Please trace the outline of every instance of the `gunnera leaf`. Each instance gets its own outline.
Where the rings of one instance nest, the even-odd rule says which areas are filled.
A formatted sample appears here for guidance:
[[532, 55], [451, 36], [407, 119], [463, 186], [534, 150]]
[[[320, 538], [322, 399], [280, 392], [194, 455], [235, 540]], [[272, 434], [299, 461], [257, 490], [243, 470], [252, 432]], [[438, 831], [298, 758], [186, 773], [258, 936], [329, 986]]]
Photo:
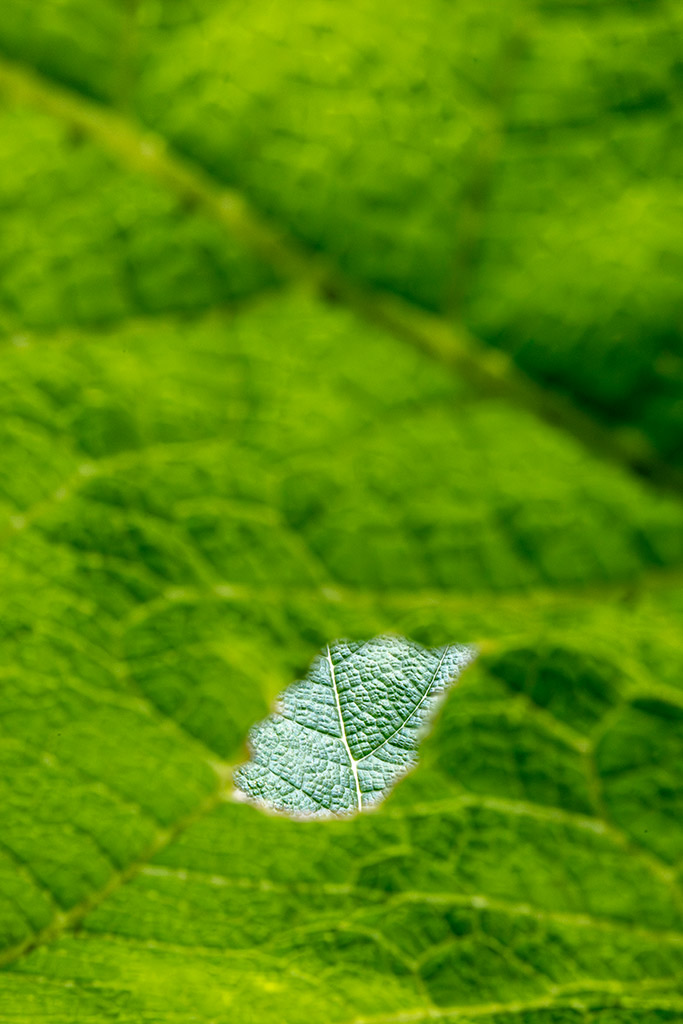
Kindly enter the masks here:
[[381, 636], [365, 642], [338, 641], [324, 649], [313, 663], [306, 678], [291, 685], [283, 694], [274, 713], [250, 731], [251, 759], [235, 772], [236, 798], [255, 802], [262, 807], [300, 817], [319, 817], [357, 813], [381, 803], [398, 779], [416, 764], [419, 739], [446, 690], [476, 655], [474, 647], [454, 644], [431, 650], [396, 636]]

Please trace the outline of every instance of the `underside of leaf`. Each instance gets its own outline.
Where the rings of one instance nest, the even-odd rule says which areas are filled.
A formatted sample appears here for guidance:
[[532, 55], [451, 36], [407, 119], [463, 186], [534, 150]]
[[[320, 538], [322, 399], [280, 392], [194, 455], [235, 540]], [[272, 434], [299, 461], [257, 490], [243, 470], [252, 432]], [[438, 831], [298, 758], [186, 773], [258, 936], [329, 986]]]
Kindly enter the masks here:
[[476, 655], [473, 648], [455, 644], [432, 650], [396, 637], [384, 636], [363, 643], [339, 641], [327, 647], [314, 662], [306, 679], [290, 686], [280, 698], [275, 713], [250, 732], [251, 760], [234, 773], [238, 794], [264, 807], [304, 818], [354, 813], [372, 808], [384, 799], [397, 780], [416, 764], [418, 742], [445, 691]]

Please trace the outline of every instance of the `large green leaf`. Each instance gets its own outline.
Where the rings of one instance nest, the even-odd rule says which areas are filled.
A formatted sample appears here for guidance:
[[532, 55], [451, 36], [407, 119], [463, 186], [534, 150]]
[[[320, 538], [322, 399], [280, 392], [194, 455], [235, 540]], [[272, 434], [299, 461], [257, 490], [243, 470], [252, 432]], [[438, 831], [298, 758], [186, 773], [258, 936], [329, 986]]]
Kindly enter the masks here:
[[[647, 602], [640, 581], [663, 565], [680, 566], [683, 515], [674, 500], [657, 498], [568, 439], [499, 401], [482, 402], [425, 358], [345, 314], [292, 295], [231, 316], [176, 324], [139, 322], [104, 335], [76, 334], [6, 348], [2, 366], [4, 537], [2, 561], [2, 936], [8, 970], [0, 976], [1, 1019], [25, 1021], [350, 1019], [367, 1014], [426, 1013], [435, 1007], [506, 1007], [544, 1021], [577, 998], [599, 1021], [615, 1003], [630, 1020], [675, 1007], [683, 952], [674, 865], [683, 854], [679, 779], [683, 745], [676, 587]], [[493, 652], [457, 686], [419, 768], [377, 814], [348, 823], [300, 824], [230, 803], [228, 760], [238, 760], [248, 729], [327, 637], [376, 633], [400, 629], [431, 645], [463, 635]]]
[[[6, 1024], [222, 1024], [455, 1020], [510, 1024], [662, 1024], [683, 1019], [683, 653], [683, 512], [680, 485], [680, 235], [675, 226], [676, 10], [672, 4], [537, 4], [314, 2], [291, 6], [206, 0], [48, 0], [7, 0], [0, 12], [0, 221], [0, 1021]], [[475, 641], [483, 652], [450, 693], [415, 767], [375, 812], [340, 821], [292, 821], [232, 800], [232, 766], [245, 762], [247, 733], [325, 643], [398, 633], [428, 647]], [[536, 379], [534, 385], [486, 343], [508, 348]], [[669, 486], [668, 494], [631, 471], [634, 466]]]
[[2, 245], [0, 249], [0, 328], [4, 334], [63, 328], [71, 324], [115, 322], [126, 316], [201, 309], [236, 299], [273, 280], [270, 273], [205, 217], [189, 214], [177, 197], [137, 174], [123, 171], [79, 133], [46, 115], [9, 104], [0, 107], [0, 140], [4, 157], [0, 183], [0, 208], [2, 212]]
[[[311, 0], [297, 5], [189, 0], [50, 0], [37, 18], [31, 0], [6, 0], [0, 20], [0, 49], [100, 102], [93, 118], [82, 106], [81, 119], [131, 165], [145, 158], [118, 123], [106, 119], [107, 106], [142, 120], [141, 148], [172, 142], [198, 170], [243, 191], [261, 212], [313, 252], [326, 251], [351, 278], [396, 292], [467, 326], [490, 344], [504, 348], [532, 375], [576, 398], [606, 421], [637, 427], [666, 458], [681, 462], [681, 302], [680, 101], [681, 6], [674, 1], [589, 3], [499, 0], [493, 12], [479, 0], [429, 0], [417, 6], [407, 0]], [[186, 243], [206, 268], [201, 276], [186, 266], [188, 305], [210, 300], [221, 284], [204, 280], [226, 265], [243, 287], [252, 277], [237, 270], [231, 258], [196, 250], [201, 229], [193, 227]], [[146, 301], [173, 303], [159, 279], [146, 283]], [[164, 243], [153, 230], [133, 258], [143, 260]], [[186, 194], [187, 178], [170, 174], [173, 185]], [[178, 270], [187, 250], [174, 238]], [[42, 105], [55, 105], [47, 84]], [[60, 111], [80, 120], [68, 101]]]

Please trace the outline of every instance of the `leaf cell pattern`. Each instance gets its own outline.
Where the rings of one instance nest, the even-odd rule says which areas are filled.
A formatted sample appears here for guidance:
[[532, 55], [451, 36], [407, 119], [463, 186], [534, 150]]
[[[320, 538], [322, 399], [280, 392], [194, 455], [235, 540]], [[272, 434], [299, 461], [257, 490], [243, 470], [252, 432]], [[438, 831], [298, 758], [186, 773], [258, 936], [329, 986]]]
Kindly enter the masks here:
[[366, 642], [328, 644], [311, 668], [306, 679], [287, 688], [274, 714], [250, 732], [251, 760], [234, 774], [239, 794], [267, 808], [305, 817], [355, 812], [371, 808], [381, 802], [397, 780], [416, 764], [418, 740], [450, 684], [474, 656], [474, 650], [460, 645], [450, 645], [431, 651], [396, 637], [380, 637]]
[[[683, 1017], [683, 727], [681, 442], [679, 4], [499, 3], [318, 0], [294, 7], [195, 0], [110, 2], [6, 0], [0, 21], [0, 579], [0, 1024], [402, 1024], [677, 1024]], [[345, 636], [356, 658], [366, 637], [405, 635], [417, 662], [461, 637], [482, 652], [447, 693], [418, 763], [372, 813], [300, 822], [231, 799], [248, 733], [290, 684], [331, 637]], [[392, 757], [358, 780], [362, 803], [412, 758], [414, 736], [392, 731], [392, 707], [372, 721], [348, 714], [340, 648], [330, 647], [349, 752], [360, 766], [373, 732]], [[341, 726], [328, 699], [328, 728], [339, 752]], [[338, 799], [352, 801], [356, 780], [348, 769]]]

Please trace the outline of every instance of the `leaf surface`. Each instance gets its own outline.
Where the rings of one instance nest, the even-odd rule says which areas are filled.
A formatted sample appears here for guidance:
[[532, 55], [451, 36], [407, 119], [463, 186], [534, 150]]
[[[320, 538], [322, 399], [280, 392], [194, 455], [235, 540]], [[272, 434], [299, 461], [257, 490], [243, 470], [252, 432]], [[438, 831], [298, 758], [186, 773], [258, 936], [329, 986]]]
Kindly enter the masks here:
[[313, 664], [305, 680], [290, 686], [278, 702], [276, 712], [250, 732], [251, 760], [233, 776], [240, 793], [264, 807], [306, 817], [362, 811], [380, 803], [397, 780], [416, 764], [418, 739], [450, 684], [475, 654], [467, 647], [452, 645], [431, 651], [397, 637], [380, 637], [370, 641], [329, 645]]
[[[0, 13], [0, 349], [0, 1021], [4, 1024], [373, 1024], [435, 1021], [495, 1024], [675, 1024], [683, 1015], [683, 654], [683, 511], [680, 500], [680, 233], [676, 227], [679, 9], [670, 3], [496, 5], [318, 0], [286, 9], [264, 2], [62, 0], [41, 5], [7, 0]], [[482, 651], [446, 696], [415, 766], [372, 813], [311, 822], [270, 815], [232, 798], [234, 768], [247, 760], [246, 736], [328, 640], [345, 635], [356, 658], [363, 639], [403, 634], [418, 660], [458, 639]], [[366, 693], [372, 715], [355, 735], [341, 684], [338, 709], [357, 768], [374, 733], [392, 756], [360, 789], [374, 795], [413, 754], [414, 737], [393, 731], [406, 717]]]
[[[680, 4], [666, 0], [637, 5], [616, 0], [604, 5], [500, 0], [493, 16], [476, 0], [428, 0], [417, 9], [409, 0], [356, 0], [342, 8], [331, 0], [316, 0], [286, 11], [265, 0], [227, 7], [212, 0], [55, 2], [36, 20], [30, 0], [9, 0], [0, 23], [0, 48], [21, 71], [3, 75], [10, 94], [29, 95], [38, 106], [54, 106], [49, 83], [67, 83], [69, 99], [60, 111], [97, 136], [127, 165], [157, 167], [169, 143], [195, 168], [194, 184], [167, 169], [160, 174], [185, 202], [206, 202], [205, 178], [238, 191], [228, 200], [241, 233], [244, 198], [297, 248], [302, 244], [314, 261], [322, 251], [351, 281], [400, 295], [504, 350], [545, 386], [567, 393], [603, 423], [636, 429], [634, 460], [652, 461], [653, 449], [680, 466], [681, 439], [680, 222], [680, 114], [678, 58], [681, 36]], [[259, 280], [213, 250], [203, 276], [196, 273], [196, 261], [208, 262], [196, 230], [188, 240], [173, 239], [177, 261], [192, 280], [175, 292], [149, 285], [157, 302], [206, 303], [226, 283], [212, 278], [224, 263], [242, 288], [258, 287]], [[21, 77], [26, 68], [37, 68], [47, 80], [38, 92]], [[138, 142], [122, 138], [142, 123]], [[622, 444], [629, 451], [634, 438], [628, 432]]]
[[[290, 294], [238, 313], [180, 323], [138, 321], [97, 336], [85, 330], [6, 348], [3, 362], [2, 737], [3, 778], [1, 1018], [32, 1021], [250, 1020], [352, 1019], [397, 1014], [492, 1017], [507, 1011], [545, 1022], [579, 1002], [589, 1020], [605, 1021], [615, 1003], [627, 1022], [678, 1011], [681, 943], [677, 864], [681, 857], [680, 594], [677, 578], [683, 520], [678, 505], [588, 454], [574, 441], [502, 401], [482, 400], [430, 360], [345, 312]], [[345, 822], [291, 822], [230, 801], [230, 764], [242, 761], [246, 733], [328, 637], [402, 632], [433, 648], [447, 644], [455, 630], [489, 650], [453, 690], [418, 765], [376, 813]]]

